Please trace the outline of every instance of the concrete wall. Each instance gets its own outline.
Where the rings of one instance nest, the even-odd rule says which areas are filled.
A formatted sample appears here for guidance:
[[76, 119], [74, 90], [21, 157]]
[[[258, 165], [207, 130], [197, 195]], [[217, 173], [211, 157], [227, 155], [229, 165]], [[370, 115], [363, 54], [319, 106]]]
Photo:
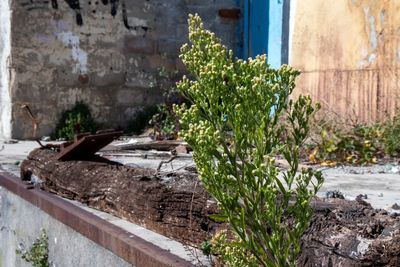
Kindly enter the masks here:
[[0, 1], [0, 138], [11, 138], [11, 130], [10, 126], [11, 120], [11, 108], [9, 88], [9, 77], [7, 65], [8, 63], [8, 57], [10, 53], [10, 10], [8, 1]]
[[387, 114], [394, 115], [399, 106], [400, 80], [399, 70], [400, 62], [400, 1], [395, 0], [381, 1], [359, 0], [296, 0], [291, 3], [290, 64], [302, 70], [303, 74], [297, 79], [298, 88], [297, 93], [309, 93], [327, 109], [338, 113], [354, 121], [372, 122], [378, 119], [384, 119]]
[[195, 257], [195, 250], [187, 251], [187, 246], [137, 225], [103, 212], [89, 208], [84, 204], [61, 198], [37, 188], [33, 188], [22, 181], [19, 177], [7, 172], [0, 168], [0, 266], [25, 266], [19, 255], [14, 254], [16, 248], [30, 248], [33, 241], [41, 235], [41, 227], [46, 230], [48, 237], [49, 260], [53, 261], [53, 266], [133, 266], [144, 266], [165, 267], [169, 266], [184, 267], [192, 266], [204, 257]]
[[0, 186], [0, 266], [4, 267], [29, 266], [33, 266], [21, 259], [20, 255], [16, 255], [15, 250], [22, 248], [23, 244], [28, 250], [35, 239], [41, 236], [41, 228], [45, 229], [49, 238], [49, 258], [55, 266], [65, 267], [74, 266], [133, 266], [106, 249], [73, 230], [30, 203], [15, 195], [6, 189]]
[[10, 86], [12, 109], [11, 135], [15, 138], [31, 138], [33, 134], [33, 124], [26, 111], [20, 105], [28, 105], [34, 114], [39, 125], [37, 136], [47, 135], [53, 131], [62, 111], [71, 108], [77, 100], [89, 104], [92, 113], [97, 120], [113, 128], [124, 127], [138, 109], [161, 101], [160, 88], [150, 88], [149, 84], [159, 79], [156, 68], [162, 65], [185, 72], [182, 64], [177, 58], [180, 46], [187, 40], [187, 14], [198, 12], [203, 19], [206, 27], [215, 32], [229, 48], [234, 49], [236, 45], [237, 19], [225, 18], [219, 15], [219, 10], [235, 8], [235, 0], [158, 0], [152, 1], [132, 0], [110, 1], [100, 0], [86, 1], [54, 0], [50, 1], [34, 0], [11, 0], [12, 15], [11, 20], [11, 70], [13, 74]]

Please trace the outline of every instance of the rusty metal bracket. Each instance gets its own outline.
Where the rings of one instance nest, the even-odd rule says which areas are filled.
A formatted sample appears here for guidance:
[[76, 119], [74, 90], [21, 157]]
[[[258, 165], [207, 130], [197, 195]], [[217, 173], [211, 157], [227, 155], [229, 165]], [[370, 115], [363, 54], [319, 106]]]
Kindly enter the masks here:
[[57, 160], [70, 160], [89, 159], [93, 157], [96, 152], [110, 143], [114, 140], [120, 137], [124, 133], [121, 131], [100, 131], [93, 135], [89, 133], [80, 133], [75, 135], [73, 141], [68, 141], [61, 144], [60, 148], [60, 152], [57, 156]]

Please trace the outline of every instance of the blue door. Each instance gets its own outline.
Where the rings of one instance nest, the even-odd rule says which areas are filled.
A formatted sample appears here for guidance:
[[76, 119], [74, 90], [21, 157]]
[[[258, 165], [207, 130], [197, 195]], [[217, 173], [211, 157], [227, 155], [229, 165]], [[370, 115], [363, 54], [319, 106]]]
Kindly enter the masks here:
[[254, 57], [259, 54], [267, 54], [268, 62], [272, 67], [277, 68], [288, 62], [288, 43], [290, 0], [244, 0], [243, 7], [243, 54], [242, 52], [243, 58]]

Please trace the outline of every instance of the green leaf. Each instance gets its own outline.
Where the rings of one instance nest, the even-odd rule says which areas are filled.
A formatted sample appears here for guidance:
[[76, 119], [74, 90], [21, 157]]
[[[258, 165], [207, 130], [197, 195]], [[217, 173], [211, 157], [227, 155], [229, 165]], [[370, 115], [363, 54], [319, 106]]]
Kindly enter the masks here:
[[286, 194], [287, 193], [286, 190], [281, 182], [277, 176], [275, 179], [275, 181], [277, 184], [280, 190], [283, 194]]
[[228, 221], [228, 217], [225, 215], [215, 214], [212, 214], [208, 215], [210, 218], [221, 221]]

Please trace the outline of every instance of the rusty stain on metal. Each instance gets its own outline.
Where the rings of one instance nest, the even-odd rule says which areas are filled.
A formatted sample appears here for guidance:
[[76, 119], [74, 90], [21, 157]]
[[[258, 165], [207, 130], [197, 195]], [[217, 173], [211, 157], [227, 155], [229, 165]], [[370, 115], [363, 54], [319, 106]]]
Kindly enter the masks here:
[[68, 141], [60, 145], [60, 152], [57, 156], [57, 160], [67, 160], [88, 159], [92, 157], [97, 152], [102, 148], [121, 136], [123, 132], [121, 131], [101, 131], [92, 136], [90, 133], [82, 133], [74, 135], [74, 141]]
[[126, 261], [137, 266], [153, 266], [157, 267], [172, 266], [177, 266], [181, 267], [188, 266], [193, 266], [191, 263], [151, 243], [131, 234], [112, 224], [58, 197], [37, 188], [26, 189], [24, 183], [17, 177], [5, 172], [0, 169], [0, 186], [36, 206], [57, 220], [84, 236], [103, 247], [109, 250]]

